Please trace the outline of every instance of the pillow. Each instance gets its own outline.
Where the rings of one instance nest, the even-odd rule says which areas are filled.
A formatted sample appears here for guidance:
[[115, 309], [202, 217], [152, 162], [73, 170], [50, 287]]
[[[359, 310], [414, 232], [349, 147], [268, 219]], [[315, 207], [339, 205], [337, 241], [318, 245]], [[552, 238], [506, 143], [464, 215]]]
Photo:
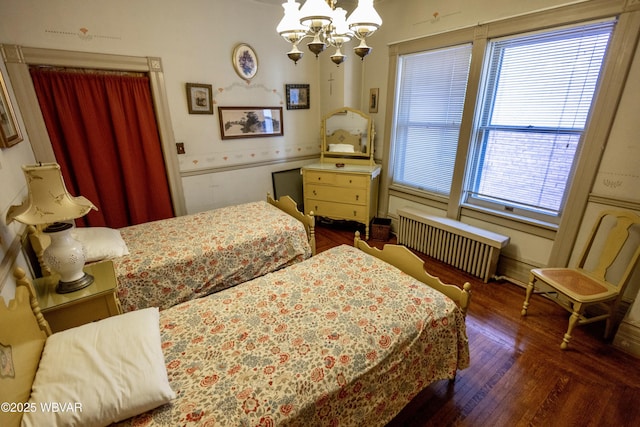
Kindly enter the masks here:
[[[32, 388], [29, 404], [35, 404], [36, 411], [24, 413], [23, 426], [67, 425], [90, 426], [102, 426], [125, 419], [152, 409], [168, 402], [176, 397], [169, 384], [161, 344], [158, 308], [154, 307], [119, 315], [53, 334], [46, 341], [39, 367]], [[63, 405], [58, 411], [41, 410], [53, 402]]]
[[87, 262], [93, 262], [122, 256], [130, 254], [119, 230], [105, 227], [82, 227], [80, 228], [74, 228], [71, 232], [72, 236], [83, 244], [85, 248], [87, 256]]
[[329, 144], [329, 151], [332, 152], [351, 152], [351, 153], [355, 152], [353, 145], [349, 144]]

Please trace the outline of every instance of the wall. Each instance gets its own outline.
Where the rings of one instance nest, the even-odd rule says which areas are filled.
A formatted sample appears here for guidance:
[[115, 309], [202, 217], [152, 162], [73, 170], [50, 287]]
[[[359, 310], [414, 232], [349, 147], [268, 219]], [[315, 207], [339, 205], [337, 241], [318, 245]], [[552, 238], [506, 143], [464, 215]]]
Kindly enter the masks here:
[[[282, 6], [267, 0], [189, 0], [178, 2], [167, 0], [108, 0], [3, 0], [0, 4], [0, 43], [46, 48], [141, 56], [156, 56], [162, 59], [175, 141], [184, 143], [186, 154], [178, 156], [180, 169], [185, 176], [216, 175], [215, 181], [222, 182], [235, 201], [248, 201], [265, 198], [263, 186], [249, 186], [232, 178], [232, 170], [242, 170], [246, 180], [271, 183], [271, 171], [292, 168], [286, 161], [317, 156], [319, 152], [319, 124], [320, 118], [318, 74], [318, 65], [309, 54], [295, 65], [285, 56], [290, 47], [274, 30], [282, 14]], [[185, 86], [187, 82], [213, 85], [214, 104], [225, 106], [283, 106], [284, 136], [223, 141], [220, 137], [217, 110], [211, 115], [188, 114]], [[232, 68], [231, 57], [234, 46], [241, 42], [248, 43], [258, 53], [258, 74], [249, 83], [240, 78]], [[285, 83], [310, 83], [311, 108], [307, 110], [286, 110]], [[201, 210], [224, 206], [229, 197], [211, 198], [212, 186], [189, 186], [190, 179], [184, 183], [188, 199], [210, 200], [209, 204], [197, 203]]]
[[[27, 193], [26, 182], [21, 168], [22, 164], [33, 164], [35, 160], [31, 149], [28, 135], [25, 131], [20, 115], [20, 110], [15, 100], [10, 82], [5, 78], [5, 82], [11, 103], [14, 108], [24, 140], [16, 145], [9, 148], [0, 149], [0, 182], [2, 186], [0, 191], [0, 295], [7, 301], [12, 298], [15, 284], [11, 273], [15, 265], [17, 256], [19, 266], [26, 268], [26, 263], [20, 251], [20, 237], [24, 229], [23, 225], [14, 221], [7, 226], [4, 219], [10, 206], [21, 203]], [[3, 76], [8, 76], [3, 62], [0, 62], [0, 71]], [[6, 287], [5, 283], [10, 283]]]

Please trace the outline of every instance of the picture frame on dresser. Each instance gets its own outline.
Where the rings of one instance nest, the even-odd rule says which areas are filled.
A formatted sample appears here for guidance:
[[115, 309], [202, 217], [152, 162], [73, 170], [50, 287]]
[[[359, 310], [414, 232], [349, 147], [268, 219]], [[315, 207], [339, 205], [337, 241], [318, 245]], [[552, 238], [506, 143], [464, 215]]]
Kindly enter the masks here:
[[0, 72], [0, 148], [7, 148], [15, 145], [22, 141], [23, 139], [8, 92], [7, 87], [4, 80], [4, 76]]
[[284, 134], [282, 107], [226, 107], [218, 106], [219, 121], [221, 136], [222, 140], [245, 138], [260, 137], [283, 136]]

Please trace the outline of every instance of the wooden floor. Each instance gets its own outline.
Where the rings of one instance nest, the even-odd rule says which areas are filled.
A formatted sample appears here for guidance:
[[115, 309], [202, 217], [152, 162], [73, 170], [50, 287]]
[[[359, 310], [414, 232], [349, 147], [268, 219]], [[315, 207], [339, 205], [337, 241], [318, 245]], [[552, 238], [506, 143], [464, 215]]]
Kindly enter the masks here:
[[[563, 426], [640, 426], [640, 360], [620, 351], [602, 339], [604, 321], [576, 328], [568, 351], [559, 350], [568, 319], [568, 312], [539, 296], [533, 296], [527, 317], [521, 317], [520, 312], [524, 296], [524, 288], [507, 282], [490, 282], [486, 284], [472, 276], [422, 255], [428, 271], [446, 282], [460, 285], [468, 280], [472, 285], [472, 299], [466, 322], [471, 354], [471, 366], [459, 372], [455, 382], [442, 381], [431, 385], [415, 398], [388, 426]], [[318, 253], [339, 244], [352, 244], [355, 229], [351, 226], [317, 224], [317, 247]], [[369, 241], [380, 248], [383, 242]]]

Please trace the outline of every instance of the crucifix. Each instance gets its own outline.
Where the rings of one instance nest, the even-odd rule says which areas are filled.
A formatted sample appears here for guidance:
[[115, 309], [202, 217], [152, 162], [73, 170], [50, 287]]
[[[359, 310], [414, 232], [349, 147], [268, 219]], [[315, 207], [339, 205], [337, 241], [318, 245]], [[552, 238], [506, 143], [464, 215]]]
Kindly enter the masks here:
[[332, 95], [332, 83], [335, 79], [333, 77], [331, 72], [330, 75], [330, 76], [328, 80], [330, 87], [330, 95]]

